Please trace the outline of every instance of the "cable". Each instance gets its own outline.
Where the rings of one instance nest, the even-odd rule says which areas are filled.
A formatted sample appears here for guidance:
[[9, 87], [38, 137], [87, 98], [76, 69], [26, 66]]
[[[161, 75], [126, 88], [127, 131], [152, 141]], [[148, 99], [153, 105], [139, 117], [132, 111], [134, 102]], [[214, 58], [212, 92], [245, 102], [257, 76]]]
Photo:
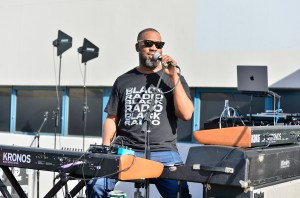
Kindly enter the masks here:
[[[117, 171], [116, 172], [105, 175], [99, 176], [100, 177], [96, 176], [99, 174], [99, 169], [97, 169], [97, 170], [94, 177], [90, 178], [91, 179], [86, 179], [84, 175], [84, 170], [82, 166], [82, 170], [83, 174], [83, 179], [81, 179], [74, 177], [70, 176], [68, 177], [76, 180], [83, 180], [85, 182], [85, 186], [87, 185], [86, 181], [93, 180], [95, 180], [103, 178], [108, 178], [114, 175], [116, 175], [122, 172], [129, 170], [135, 163], [137, 157], [135, 156], [133, 156], [133, 159], [130, 165], [127, 167], [121, 170]], [[100, 158], [100, 160], [98, 164], [99, 167], [101, 165], [105, 158]], [[92, 193], [91, 194], [87, 196], [90, 197], [91, 197]]]
[[56, 94], [58, 105], [60, 101], [58, 93], [58, 87], [57, 74], [56, 70], [55, 55], [55, 47], [53, 47], [53, 63], [54, 69], [55, 83]]
[[[100, 169], [97, 169], [97, 170], [93, 177], [89, 179], [86, 178], [85, 174], [85, 170], [84, 166], [86, 165], [86, 160], [85, 158], [88, 153], [89, 155], [89, 152], [90, 148], [89, 148], [79, 157], [72, 163], [67, 166], [71, 169], [74, 168], [76, 168], [76, 163], [80, 162], [81, 159], [84, 159], [82, 160], [83, 162], [81, 167], [82, 173], [82, 178], [72, 177], [74, 176], [68, 176], [68, 178], [76, 180], [83, 180], [85, 183], [85, 186], [88, 184], [85, 182], [93, 179], [98, 179], [102, 178], [111, 177], [112, 176], [128, 170], [135, 164], [137, 158], [136, 156], [132, 156], [134, 157], [130, 165], [121, 170], [106, 175], [98, 176]], [[101, 166], [101, 165], [105, 159], [104, 157], [103, 157], [99, 159], [99, 161], [96, 166]], [[57, 179], [56, 177], [55, 179]]]
[[273, 117], [274, 127], [276, 124], [276, 108], [275, 110], [276, 106], [276, 103], [275, 105], [276, 101], [275, 94], [273, 96], [273, 113], [274, 119]]
[[179, 74], [178, 72], [179, 77], [176, 83], [172, 89], [168, 91], [162, 93], [164, 94], [168, 93], [172, 91], [176, 88], [180, 81], [181, 75], [181, 70], [179, 66], [177, 65], [174, 67], [178, 68], [179, 72]]
[[[227, 159], [232, 152], [241, 147], [235, 147], [229, 151], [215, 166], [219, 166], [223, 161]], [[207, 198], [207, 191], [209, 187], [208, 186], [210, 181], [212, 177], [215, 173], [215, 171], [213, 171], [208, 178], [206, 183], [205, 184], [205, 193], [206, 191], [205, 196], [205, 198]]]
[[[268, 91], [267, 93], [271, 95], [272, 97], [273, 95], [273, 115], [274, 127], [278, 122], [279, 118], [278, 114], [280, 113], [280, 100], [281, 96], [276, 93], [272, 91]], [[278, 113], [276, 110], [276, 96], [278, 99]], [[277, 112], [277, 117], [276, 115]]]
[[80, 63], [79, 56], [79, 52], [78, 54], [78, 65], [81, 75], [81, 77], [83, 81], [84, 96], [82, 97], [84, 97], [83, 112], [83, 126], [84, 124], [83, 129], [83, 149], [84, 151], [85, 138], [86, 134], [87, 122], [88, 115], [87, 117], [89, 110], [88, 103], [87, 99], [88, 99], [87, 95], [86, 78], [86, 61], [84, 64], [84, 74], [83, 74]]
[[[133, 159], [130, 165], [127, 167], [121, 170], [117, 171], [116, 172], [105, 175], [104, 175], [97, 177], [96, 176], [91, 178], [92, 179], [86, 179], [84, 180], [98, 179], [110, 177], [114, 175], [116, 175], [122, 172], [124, 172], [130, 169], [135, 163], [137, 157], [133, 155], [134, 158]], [[80, 180], [78, 179], [83, 180], [80, 178], [78, 178], [70, 176], [70, 178], [77, 180]], [[98, 174], [97, 172], [95, 175]]]
[[[56, 149], [57, 145], [56, 146], [57, 140], [56, 141], [57, 135], [58, 130], [59, 132], [58, 126], [59, 128], [60, 116], [60, 105], [59, 90], [58, 90], [60, 86], [60, 82], [61, 66], [61, 54], [60, 56], [59, 73], [58, 77], [57, 79], [57, 74], [55, 60], [55, 53], [54, 51], [55, 47], [53, 47], [53, 64], [54, 68], [55, 82], [55, 86], [57, 101], [57, 106], [56, 110], [53, 111], [53, 118], [55, 123], [54, 130], [54, 149]], [[53, 174], [54, 178], [55, 176], [55, 171]], [[54, 186], [54, 183], [53, 184]]]
[[225, 114], [226, 111], [230, 113], [228, 113], [229, 115], [230, 116], [231, 116], [230, 111], [231, 110], [233, 111], [233, 115], [232, 118], [239, 118], [239, 119], [245, 127], [245, 124], [241, 118], [242, 117], [235, 115], [237, 114], [235, 108], [231, 107], [227, 107], [226, 109], [225, 107], [221, 113], [219, 120], [219, 128], [222, 128], [222, 119], [223, 117], [226, 118], [224, 114]]
[[82, 76], [84, 76], [82, 71], [80, 61], [80, 56], [78, 52], [78, 66], [81, 76], [83, 83], [84, 81], [84, 77]]

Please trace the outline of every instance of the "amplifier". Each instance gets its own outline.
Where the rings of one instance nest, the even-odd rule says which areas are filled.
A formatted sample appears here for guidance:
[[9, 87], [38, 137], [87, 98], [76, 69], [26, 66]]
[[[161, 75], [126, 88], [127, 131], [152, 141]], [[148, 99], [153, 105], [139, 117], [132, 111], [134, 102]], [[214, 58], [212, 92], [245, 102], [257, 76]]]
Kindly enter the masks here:
[[291, 198], [298, 198], [299, 196], [300, 183], [300, 179], [294, 179], [296, 180], [287, 181], [280, 183], [272, 183], [272, 185], [264, 186], [262, 186], [258, 188], [251, 188], [247, 191], [244, 191], [244, 189], [233, 187], [227, 186], [213, 185], [209, 185], [209, 189], [205, 191], [205, 197], [214, 198], [269, 198], [284, 198], [282, 197]]
[[183, 166], [169, 168], [165, 168], [161, 176], [159, 177], [163, 178], [183, 180], [208, 184], [214, 184], [226, 186], [234, 186], [239, 188], [248, 189], [256, 186], [267, 185], [273, 182], [281, 182], [285, 180], [292, 180], [300, 176], [300, 147], [299, 143], [294, 145], [275, 146], [264, 149], [248, 149], [236, 147], [208, 145], [191, 147], [189, 151], [185, 165]]

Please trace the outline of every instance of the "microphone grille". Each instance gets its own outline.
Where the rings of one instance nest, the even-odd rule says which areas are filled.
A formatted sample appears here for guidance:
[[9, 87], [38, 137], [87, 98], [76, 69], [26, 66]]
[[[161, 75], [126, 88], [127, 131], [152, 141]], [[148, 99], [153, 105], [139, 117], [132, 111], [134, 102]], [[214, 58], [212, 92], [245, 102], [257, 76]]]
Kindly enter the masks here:
[[156, 60], [160, 60], [160, 58], [161, 54], [157, 52], [153, 54], [153, 59]]

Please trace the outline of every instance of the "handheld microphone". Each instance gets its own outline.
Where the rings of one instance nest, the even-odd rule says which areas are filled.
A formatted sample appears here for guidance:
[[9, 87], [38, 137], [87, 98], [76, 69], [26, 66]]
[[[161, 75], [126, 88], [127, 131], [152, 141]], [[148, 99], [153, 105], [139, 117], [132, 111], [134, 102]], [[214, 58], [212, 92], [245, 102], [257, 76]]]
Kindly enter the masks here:
[[152, 58], [155, 60], [157, 60], [161, 61], [162, 59], [162, 57], [160, 53], [156, 52], [157, 53], [154, 53]]
[[[153, 54], [152, 59], [162, 61], [162, 57], [160, 53], [157, 52]], [[168, 63], [164, 63], [163, 65], [166, 69], [169, 65], [175, 66], [174, 67], [178, 66], [176, 65], [175, 64], [171, 62], [166, 62]]]

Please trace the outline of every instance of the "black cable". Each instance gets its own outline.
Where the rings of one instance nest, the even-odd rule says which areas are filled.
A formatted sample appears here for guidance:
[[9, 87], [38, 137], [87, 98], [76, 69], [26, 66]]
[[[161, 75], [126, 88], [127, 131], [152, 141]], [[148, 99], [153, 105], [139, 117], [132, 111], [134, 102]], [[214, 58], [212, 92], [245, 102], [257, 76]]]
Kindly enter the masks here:
[[[99, 170], [98, 168], [94, 176], [90, 179], [86, 179], [84, 171], [84, 167], [86, 163], [85, 164], [86, 159], [85, 158], [88, 153], [88, 152], [90, 149], [90, 148], [86, 151], [70, 165], [70, 167], [75, 168], [71, 165], [73, 165], [81, 159], [83, 158], [83, 162], [84, 161], [81, 168], [82, 170], [82, 175], [83, 179], [81, 177], [80, 179], [75, 177], [69, 176], [67, 176], [71, 179], [78, 180], [82, 180], [85, 182], [85, 186], [87, 186], [86, 180], [87, 181], [93, 179], [98, 179], [107, 177], [111, 177], [112, 176], [128, 170], [133, 166], [136, 160], [136, 156], [132, 156], [134, 157], [130, 165], [127, 167], [123, 169], [110, 174], [104, 175], [100, 177], [96, 176], [99, 174]], [[105, 159], [106, 158], [100, 158], [99, 162], [97, 164], [99, 167]]]
[[[272, 139], [269, 137], [275, 137], [272, 135], [268, 135], [268, 139], [266, 140], [268, 140], [267, 145], [258, 147], [253, 147], [248, 149], [248, 150], [261, 149], [266, 149], [267, 148], [271, 145], [272, 141], [271, 143]], [[266, 135], [265, 138], [267, 137]]]
[[179, 66], [177, 65], [174, 67], [178, 68], [179, 72], [179, 74], [178, 72], [179, 77], [176, 83], [172, 89], [168, 91], [162, 93], [164, 94], [168, 93], [172, 91], [176, 88], [180, 81], [181, 75], [181, 70]]
[[[85, 179], [85, 176], [84, 179], [80, 179], [75, 177], [69, 176], [69, 178], [71, 178], [75, 180], [83, 180], [85, 182], [85, 186], [87, 185], [86, 182], [88, 180], [94, 180], [104, 178], [108, 178], [112, 176], [116, 175], [120, 173], [128, 170], [134, 165], [136, 160], [136, 156], [133, 155], [134, 158], [133, 159], [130, 165], [127, 167], [121, 170], [117, 171], [116, 172], [101, 176], [102, 177], [97, 177], [97, 176], [99, 172], [99, 168], [95, 174], [95, 176], [90, 179]], [[103, 162], [104, 158], [101, 158], [100, 162], [97, 164], [99, 165]], [[90, 198], [92, 193], [91, 194], [87, 196]]]
[[[220, 161], [215, 165], [217, 166], [223, 162], [223, 161], [227, 159], [232, 152], [237, 149], [241, 147], [235, 147], [229, 151], [221, 160], [222, 161]], [[215, 172], [214, 170], [210, 175], [208, 179], [207, 180], [206, 184], [205, 185], [205, 198], [207, 198], [207, 192], [209, 183], [211, 179]]]

